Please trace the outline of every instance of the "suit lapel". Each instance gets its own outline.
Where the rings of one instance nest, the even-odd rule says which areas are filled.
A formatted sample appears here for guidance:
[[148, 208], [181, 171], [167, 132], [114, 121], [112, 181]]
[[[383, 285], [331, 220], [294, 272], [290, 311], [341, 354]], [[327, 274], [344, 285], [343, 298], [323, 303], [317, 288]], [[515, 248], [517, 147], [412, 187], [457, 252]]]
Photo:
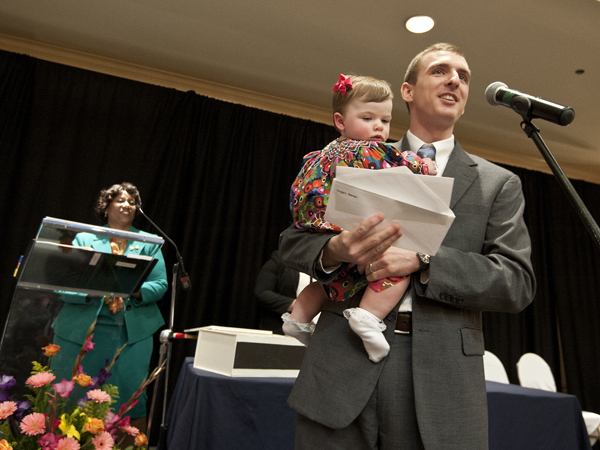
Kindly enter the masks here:
[[478, 176], [478, 172], [476, 168], [477, 164], [462, 148], [459, 143], [455, 141], [455, 146], [450, 157], [443, 174], [444, 177], [450, 177], [454, 179], [453, 191], [449, 207], [452, 209], [468, 189]]
[[[476, 168], [477, 164], [462, 148], [459, 143], [455, 140], [455, 145], [442, 176], [454, 178], [453, 190], [449, 207], [452, 209], [468, 189], [479, 174]], [[403, 152], [411, 150], [407, 139], [404, 136], [401, 141], [393, 144]]]

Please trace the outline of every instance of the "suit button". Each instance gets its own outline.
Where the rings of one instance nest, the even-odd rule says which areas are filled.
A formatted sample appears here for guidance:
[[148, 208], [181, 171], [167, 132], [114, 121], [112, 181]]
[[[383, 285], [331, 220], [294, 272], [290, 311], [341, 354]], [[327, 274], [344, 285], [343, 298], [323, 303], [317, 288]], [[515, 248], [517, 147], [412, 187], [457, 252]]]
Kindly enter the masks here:
[[440, 293], [440, 297], [442, 300], [446, 300], [446, 298], [447, 298], [445, 293]]
[[131, 310], [131, 305], [127, 305], [126, 308], [127, 311]]
[[393, 312], [390, 312], [386, 318], [386, 321], [390, 322], [394, 322], [396, 319], [396, 314]]

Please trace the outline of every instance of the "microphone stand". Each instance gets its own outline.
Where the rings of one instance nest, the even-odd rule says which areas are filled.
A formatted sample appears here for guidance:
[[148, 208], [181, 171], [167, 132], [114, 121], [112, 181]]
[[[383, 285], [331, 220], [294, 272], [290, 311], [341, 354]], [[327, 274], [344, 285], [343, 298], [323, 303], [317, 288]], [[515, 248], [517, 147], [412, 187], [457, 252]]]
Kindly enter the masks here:
[[531, 101], [525, 96], [515, 96], [511, 101], [511, 105], [522, 105], [517, 108], [513, 107], [524, 119], [521, 123], [521, 127], [529, 138], [533, 140], [539, 150], [573, 206], [576, 210], [586, 229], [594, 240], [597, 247], [600, 249], [600, 229], [576, 191], [541, 137], [539, 128], [531, 123]]
[[[157, 449], [167, 450], [166, 442], [168, 426], [166, 422], [167, 401], [170, 370], [171, 350], [171, 343], [174, 338], [182, 338], [182, 333], [173, 333], [176, 296], [177, 286], [176, 279], [179, 277], [182, 287], [186, 291], [191, 288], [191, 283], [189, 277], [184, 268], [183, 259], [179, 252], [177, 245], [146, 215], [138, 204], [137, 210], [175, 249], [177, 260], [173, 267], [172, 277], [170, 313], [169, 316], [168, 329], [162, 330], [160, 334], [159, 366], [166, 360], [166, 365], [164, 380], [163, 405], [159, 438]], [[149, 416], [147, 431], [148, 439], [152, 428], [152, 424], [158, 391], [159, 383], [158, 377], [155, 382]]]

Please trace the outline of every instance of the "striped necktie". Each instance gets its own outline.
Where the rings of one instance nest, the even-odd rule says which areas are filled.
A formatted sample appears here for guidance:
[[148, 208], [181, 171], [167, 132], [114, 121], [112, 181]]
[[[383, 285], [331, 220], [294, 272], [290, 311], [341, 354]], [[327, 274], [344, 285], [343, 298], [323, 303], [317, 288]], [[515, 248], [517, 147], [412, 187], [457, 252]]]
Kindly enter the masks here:
[[419, 149], [417, 153], [418, 156], [422, 158], [429, 158], [434, 161], [435, 161], [435, 157], [436, 151], [435, 147], [431, 144], [423, 144]]

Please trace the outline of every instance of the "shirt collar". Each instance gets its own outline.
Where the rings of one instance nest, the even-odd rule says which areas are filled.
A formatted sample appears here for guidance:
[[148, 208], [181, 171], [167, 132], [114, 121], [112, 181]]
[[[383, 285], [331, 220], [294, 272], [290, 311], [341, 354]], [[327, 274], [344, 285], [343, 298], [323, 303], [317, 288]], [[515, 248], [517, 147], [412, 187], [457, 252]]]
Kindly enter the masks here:
[[[435, 160], [438, 171], [438, 176], [442, 175], [455, 145], [454, 138], [454, 134], [450, 138], [427, 144], [434, 144], [436, 151]], [[412, 152], [416, 153], [421, 146], [426, 143], [416, 136], [409, 130], [407, 131], [406, 137]]]

